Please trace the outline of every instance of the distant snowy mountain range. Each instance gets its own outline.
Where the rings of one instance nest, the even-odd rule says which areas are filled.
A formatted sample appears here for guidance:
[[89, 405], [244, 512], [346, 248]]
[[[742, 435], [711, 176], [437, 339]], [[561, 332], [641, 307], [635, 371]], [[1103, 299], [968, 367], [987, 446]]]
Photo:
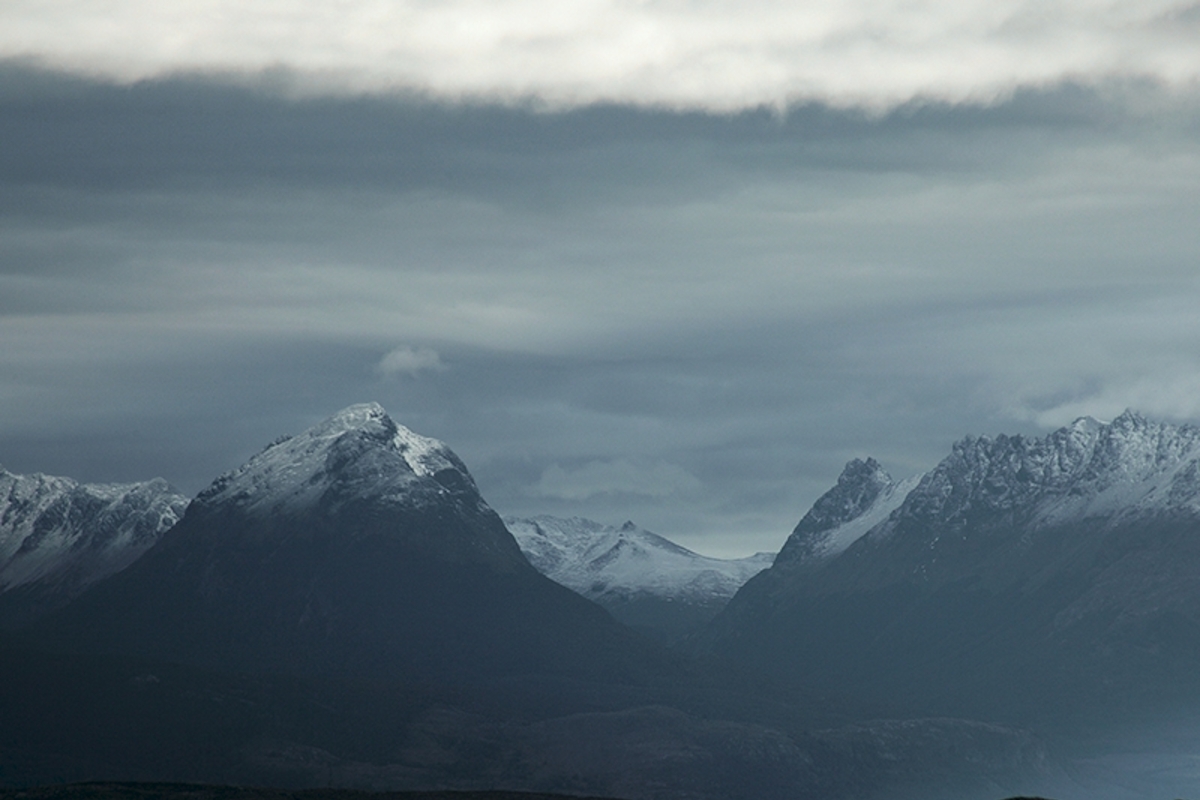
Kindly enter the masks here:
[[[623, 622], [670, 639], [692, 632], [712, 618], [747, 581], [775, 563], [762, 585], [779, 583], [784, 573], [815, 570], [836, 561], [861, 560], [899, 534], [901, 542], [925, 541], [921, 564], [878, 559], [877, 578], [918, 570], [926, 579], [1000, 569], [998, 564], [965, 563], [944, 553], [953, 532], [1000, 526], [1020, 528], [1026, 547], [1036, 531], [1089, 521], [1110, 527], [1148, 518], [1188, 518], [1200, 515], [1200, 428], [1152, 422], [1131, 411], [1106, 424], [1085, 417], [1045, 437], [969, 437], [953, 445], [951, 455], [929, 472], [896, 482], [874, 459], [850, 461], [833, 488], [814, 503], [776, 557], [763, 553], [739, 560], [704, 557], [631, 523], [616, 527], [580, 518], [542, 516], [504, 520], [524, 555], [539, 572], [601, 605]], [[80, 484], [68, 478], [16, 475], [0, 469], [0, 624], [10, 625], [62, 605], [90, 586], [132, 564], [181, 518], [189, 501], [160, 479], [134, 484]], [[371, 403], [347, 409], [303, 434], [274, 442], [248, 464], [219, 478], [196, 499], [200, 505], [233, 505], [252, 515], [267, 516], [302, 509], [315, 502], [346, 504], [357, 498], [412, 508], [437, 504], [447, 493], [462, 489], [479, 498], [467, 469], [445, 445], [395, 425], [386, 460], [376, 452], [349, 452], [345, 434], [379, 424], [383, 411]], [[991, 537], [1012, 563], [1019, 548], [1003, 536]]]
[[690, 632], [713, 617], [748, 579], [770, 566], [774, 556], [765, 552], [743, 559], [721, 559], [705, 557], [628, 522], [618, 528], [578, 517], [567, 519], [547, 515], [528, 518], [505, 518], [505, 522], [531, 564], [543, 574], [607, 608], [615, 617], [627, 624], [671, 638]]
[[161, 479], [129, 484], [81, 484], [68, 478], [40, 475], [22, 476], [0, 469], [0, 597], [0, 624], [13, 624], [64, 604], [95, 583], [131, 565], [183, 516], [189, 500]]

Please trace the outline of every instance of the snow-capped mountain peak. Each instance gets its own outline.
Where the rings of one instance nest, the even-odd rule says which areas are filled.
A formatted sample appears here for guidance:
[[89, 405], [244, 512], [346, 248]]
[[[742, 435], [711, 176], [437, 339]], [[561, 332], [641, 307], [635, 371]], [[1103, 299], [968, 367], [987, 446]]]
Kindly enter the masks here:
[[356, 498], [416, 505], [456, 491], [478, 491], [465, 466], [451, 450], [440, 441], [420, 435], [394, 422], [378, 403], [365, 403], [348, 407], [299, 434], [277, 440], [240, 467], [222, 476], [196, 498], [203, 507], [230, 503], [253, 513], [270, 513], [280, 510], [297, 511], [324, 501], [342, 502]]

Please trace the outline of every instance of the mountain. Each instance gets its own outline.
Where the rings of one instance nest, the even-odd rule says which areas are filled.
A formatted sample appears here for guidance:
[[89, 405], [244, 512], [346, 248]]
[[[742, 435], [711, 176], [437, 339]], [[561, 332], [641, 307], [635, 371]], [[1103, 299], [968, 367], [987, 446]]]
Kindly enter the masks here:
[[721, 559], [705, 557], [628, 522], [618, 528], [581, 518], [564, 519], [551, 516], [537, 516], [529, 519], [505, 518], [505, 523], [531, 564], [544, 575], [603, 606], [619, 620], [635, 628], [671, 640], [691, 632], [710, 620], [749, 578], [771, 565], [772, 555], [764, 553], [741, 559]]
[[253, 672], [458, 683], [539, 674], [619, 683], [670, 670], [670, 660], [587, 601], [533, 570], [498, 516], [481, 497], [465, 465], [447, 446], [397, 425], [376, 403], [349, 407], [300, 434], [274, 442], [242, 466], [220, 477], [193, 500], [180, 522], [130, 568], [99, 585], [37, 630], [37, 641], [63, 649], [156, 658], [200, 667]]
[[1011, 719], [1088, 714], [1119, 716], [1200, 698], [1193, 664], [1200, 653], [1200, 441], [1200, 429], [1152, 421], [1128, 411], [1106, 425], [1087, 417], [1044, 437], [969, 437], [955, 444], [949, 456], [918, 481], [899, 504], [840, 552], [817, 560], [826, 527], [845, 518], [865, 520], [889, 482], [867, 463], [849, 465], [838, 486], [816, 503], [769, 569], [747, 583], [701, 638], [700, 647], [722, 654], [757, 674], [861, 703], [937, 712], [985, 714]]
[[72, 600], [91, 585], [126, 568], [151, 547], [182, 516], [188, 500], [161, 479], [129, 484], [81, 484], [68, 478], [40, 475], [16, 475], [0, 468], [0, 627], [17, 627]]
[[854, 459], [846, 465], [834, 488], [820, 497], [809, 512], [803, 517], [787, 540], [777, 559], [787, 563], [818, 564], [836, 556], [889, 516], [903, 501], [920, 480], [920, 475], [898, 483], [873, 459]]

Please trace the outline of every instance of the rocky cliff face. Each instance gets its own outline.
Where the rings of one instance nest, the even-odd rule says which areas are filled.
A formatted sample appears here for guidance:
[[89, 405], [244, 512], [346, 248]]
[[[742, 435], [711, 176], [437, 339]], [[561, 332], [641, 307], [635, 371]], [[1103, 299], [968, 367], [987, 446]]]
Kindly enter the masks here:
[[951, 454], [929, 473], [907, 500], [900, 519], [943, 530], [982, 524], [1006, 524], [1038, 529], [1079, 521], [1105, 519], [1115, 521], [1167, 515], [1195, 516], [1200, 510], [1200, 429], [1151, 421], [1129, 410], [1106, 425], [1086, 417], [1043, 438], [1007, 437], [970, 437], [955, 444]]

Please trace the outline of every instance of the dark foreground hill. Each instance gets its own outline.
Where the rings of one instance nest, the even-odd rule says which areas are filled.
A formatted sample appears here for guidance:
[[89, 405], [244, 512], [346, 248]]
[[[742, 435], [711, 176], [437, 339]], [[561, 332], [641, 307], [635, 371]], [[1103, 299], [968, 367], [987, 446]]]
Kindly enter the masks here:
[[[0, 800], [612, 800], [608, 798], [556, 794], [498, 791], [369, 792], [337, 789], [314, 789], [293, 791], [259, 788], [170, 783], [91, 782], [57, 786], [5, 791], [0, 789]], [[1049, 800], [1041, 797], [1012, 797], [1007, 800]]]
[[[371, 792], [333, 789], [316, 789], [296, 791], [196, 784], [152, 783], [108, 783], [95, 782], [7, 791], [0, 790], [0, 800], [608, 800], [603, 798], [574, 795], [497, 791]], [[1045, 798], [1015, 797], [1008, 800], [1046, 800]]]
[[[499, 691], [497, 686], [458, 687], [411, 682], [349, 683], [345, 681], [242, 675], [128, 658], [45, 654], [0, 647], [0, 788], [89, 780], [181, 781], [300, 788], [515, 790], [618, 797], [636, 800], [823, 800], [914, 797], [988, 800], [999, 792], [1040, 787], [1060, 776], [1043, 743], [1027, 732], [983, 723], [946, 719], [868, 722], [825, 729], [808, 729], [738, 716], [715, 717], [694, 709], [649, 703], [646, 698], [590, 693], [594, 709], [563, 712], [560, 688], [548, 683], [549, 702], [539, 695]], [[929, 794], [931, 785], [950, 794]]]

